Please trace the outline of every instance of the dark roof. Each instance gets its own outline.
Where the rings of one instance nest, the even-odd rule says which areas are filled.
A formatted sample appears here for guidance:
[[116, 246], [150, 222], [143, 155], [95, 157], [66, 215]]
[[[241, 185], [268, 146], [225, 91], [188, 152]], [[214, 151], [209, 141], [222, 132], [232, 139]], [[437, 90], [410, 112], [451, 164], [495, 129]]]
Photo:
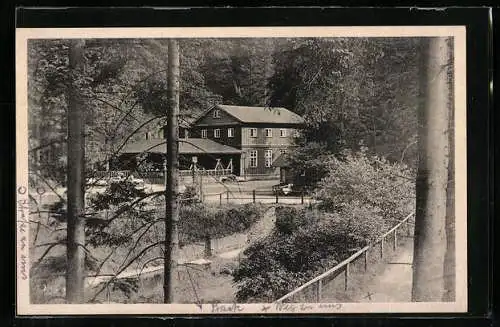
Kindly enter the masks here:
[[282, 154], [277, 158], [275, 160], [272, 164], [272, 166], [277, 167], [283, 167], [285, 168], [290, 166], [290, 164], [287, 156], [284, 152], [284, 154]]
[[[185, 139], [179, 139], [179, 154], [196, 154], [211, 153], [234, 154], [241, 153], [242, 151], [232, 147], [218, 143], [210, 139], [194, 138], [189, 138]], [[128, 144], [119, 152], [124, 153], [141, 153], [145, 152], [154, 153], [166, 153], [166, 139], [149, 139], [147, 140], [142, 140]]]
[[256, 107], [244, 106], [222, 105], [217, 105], [217, 107], [223, 110], [240, 121], [246, 123], [272, 123], [295, 124], [304, 124], [304, 119], [300, 116], [285, 108], [279, 107]]
[[[195, 119], [191, 117], [179, 117], [178, 122], [178, 126], [181, 128], [189, 128], [191, 127], [191, 123], [195, 121]], [[161, 129], [165, 129], [167, 126], [166, 124], [162, 126]]]

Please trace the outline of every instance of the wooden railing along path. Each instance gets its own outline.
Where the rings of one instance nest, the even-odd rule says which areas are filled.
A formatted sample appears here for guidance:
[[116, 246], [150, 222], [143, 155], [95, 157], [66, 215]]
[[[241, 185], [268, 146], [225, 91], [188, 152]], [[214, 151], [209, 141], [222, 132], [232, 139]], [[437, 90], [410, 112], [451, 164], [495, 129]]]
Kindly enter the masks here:
[[221, 205], [232, 203], [256, 203], [279, 204], [293, 204], [310, 205], [316, 202], [310, 195], [302, 191], [292, 195], [286, 195], [270, 190], [262, 190], [254, 189], [252, 190], [243, 190], [239, 191], [235, 190], [229, 190], [218, 193], [204, 193], [203, 196], [202, 202], [208, 202], [217, 203]]
[[[384, 258], [384, 248], [386, 241], [391, 238], [393, 249], [395, 252], [397, 250], [398, 236], [398, 230], [406, 226], [406, 237], [411, 236], [410, 232], [412, 223], [410, 220], [415, 214], [411, 213], [402, 220], [396, 225], [380, 237], [374, 242], [366, 246], [352, 255], [348, 258], [329, 270], [316, 277], [275, 301], [275, 303], [300, 302], [313, 302], [320, 303], [323, 297], [323, 291], [326, 285], [333, 282], [342, 275], [344, 279], [344, 290], [347, 292], [350, 273], [350, 266], [363, 257], [364, 263], [364, 271], [368, 270], [368, 252], [378, 247], [380, 258]], [[305, 297], [306, 301], [302, 300], [296, 301]]]

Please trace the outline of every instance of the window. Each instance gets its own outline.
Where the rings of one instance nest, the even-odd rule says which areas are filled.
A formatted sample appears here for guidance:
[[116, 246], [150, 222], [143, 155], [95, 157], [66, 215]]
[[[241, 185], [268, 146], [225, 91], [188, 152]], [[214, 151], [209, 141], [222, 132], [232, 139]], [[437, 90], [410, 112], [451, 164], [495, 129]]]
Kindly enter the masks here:
[[287, 132], [286, 134], [287, 130], [285, 129], [280, 129], [280, 137], [285, 137], [287, 136]]
[[185, 139], [189, 138], [189, 132], [186, 128], [184, 131], [184, 137]]
[[265, 133], [266, 133], [266, 137], [272, 137], [272, 129], [268, 128], [266, 128]]
[[250, 131], [250, 137], [257, 137], [257, 129], [255, 128], [251, 128]]
[[256, 150], [252, 150], [251, 152], [250, 150], [250, 167], [257, 167], [257, 152]]
[[214, 110], [213, 113], [213, 118], [220, 118], [220, 110]]
[[286, 154], [287, 152], [287, 150], [285, 149], [281, 149], [280, 152], [280, 154]]
[[201, 137], [203, 138], [207, 138], [207, 130], [206, 129], [202, 129], [201, 132]]
[[265, 153], [265, 167], [269, 167], [268, 168], [272, 166], [272, 161], [273, 155], [272, 150], [266, 150]]
[[216, 138], [220, 138], [220, 129], [214, 129], [214, 137]]
[[296, 138], [300, 137], [300, 131], [298, 130], [294, 130], [294, 137]]
[[227, 134], [229, 138], [234, 137], [234, 128], [228, 128], [228, 132]]

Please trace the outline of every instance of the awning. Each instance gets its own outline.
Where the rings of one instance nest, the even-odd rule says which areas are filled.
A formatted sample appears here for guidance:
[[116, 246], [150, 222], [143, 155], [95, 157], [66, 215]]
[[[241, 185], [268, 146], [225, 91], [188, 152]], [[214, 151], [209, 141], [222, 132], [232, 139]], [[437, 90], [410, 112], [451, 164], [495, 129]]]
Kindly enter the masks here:
[[[188, 138], [186, 139], [179, 139], [179, 154], [240, 154], [242, 151], [233, 147], [221, 144], [210, 139], [196, 138]], [[148, 140], [143, 140], [127, 144], [119, 153], [166, 153], [166, 139], [150, 139]]]

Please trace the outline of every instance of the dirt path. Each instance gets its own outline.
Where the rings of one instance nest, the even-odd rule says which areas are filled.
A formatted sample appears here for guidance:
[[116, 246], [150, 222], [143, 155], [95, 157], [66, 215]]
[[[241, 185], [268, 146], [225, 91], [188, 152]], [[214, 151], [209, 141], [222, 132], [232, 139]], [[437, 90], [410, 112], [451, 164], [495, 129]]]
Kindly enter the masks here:
[[249, 230], [241, 235], [245, 235], [246, 240], [246, 244], [242, 245], [236, 249], [223, 252], [217, 254], [217, 258], [218, 257], [225, 259], [229, 259], [236, 258], [251, 244], [262, 238], [266, 237], [272, 230], [274, 226], [275, 222], [275, 207], [271, 207], [267, 209], [262, 218], [253, 225]]
[[381, 273], [375, 276], [363, 287], [364, 291], [356, 297], [357, 302], [411, 302], [412, 274], [413, 248], [413, 241], [408, 241], [403, 247], [398, 249], [398, 253], [385, 263], [384, 268]]
[[382, 260], [380, 257], [379, 246], [369, 251], [368, 266], [368, 271], [364, 270], [363, 260], [357, 261], [355, 265], [350, 267], [350, 272], [347, 292], [345, 289], [343, 274], [339, 275], [336, 279], [325, 284], [322, 298], [322, 302], [342, 302], [347, 303], [351, 302], [360, 303], [366, 302], [379, 303], [410, 302], [411, 298], [412, 269], [413, 241], [413, 237], [400, 237], [396, 251], [391, 250], [392, 246], [387, 246]]

